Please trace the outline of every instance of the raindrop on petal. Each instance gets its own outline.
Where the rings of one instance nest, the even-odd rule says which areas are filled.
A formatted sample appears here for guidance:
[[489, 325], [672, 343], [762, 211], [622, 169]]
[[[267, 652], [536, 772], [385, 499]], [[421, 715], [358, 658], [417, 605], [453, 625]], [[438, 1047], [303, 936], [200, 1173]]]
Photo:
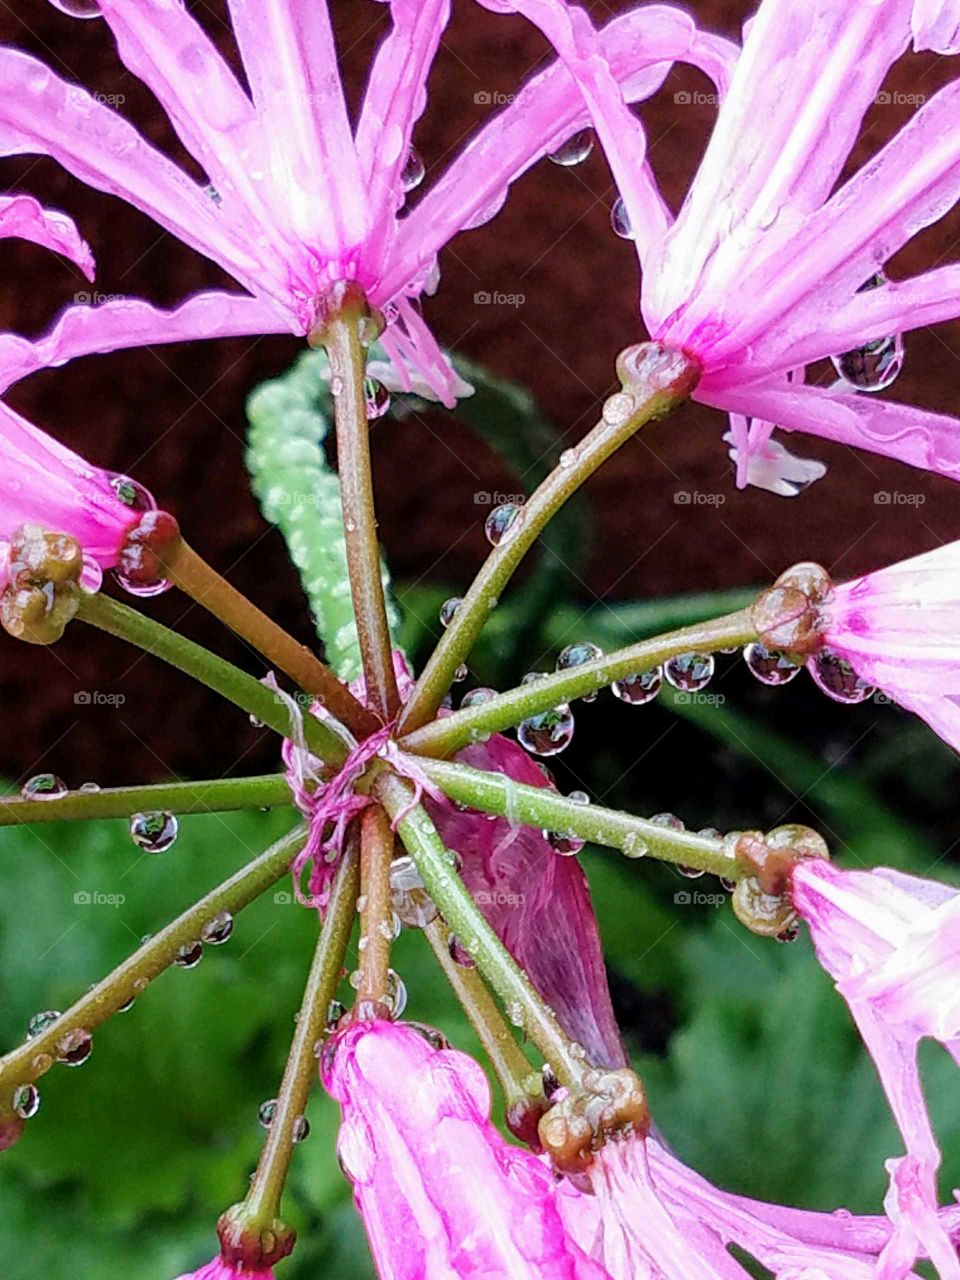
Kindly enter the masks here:
[[610, 221], [613, 231], [620, 237], [624, 239], [633, 239], [634, 235], [626, 207], [622, 198], [618, 197], [612, 206], [610, 212]]
[[409, 192], [415, 189], [423, 182], [426, 171], [424, 161], [417, 151], [411, 147], [408, 152], [401, 171], [400, 180], [403, 191]]
[[[873, 340], [830, 359], [838, 375], [855, 390], [870, 393], [877, 393], [885, 390], [893, 384], [902, 369], [904, 356], [904, 347], [902, 334], [893, 334]], [[866, 292], [889, 283], [884, 271], [878, 271], [863, 284], [857, 292]]]
[[48, 0], [53, 7], [70, 16], [83, 19], [90, 19], [102, 16], [98, 0]]
[[548, 154], [549, 159], [560, 167], [572, 167], [583, 163], [592, 152], [594, 143], [592, 130], [586, 129], [576, 133], [569, 138], [555, 151]]

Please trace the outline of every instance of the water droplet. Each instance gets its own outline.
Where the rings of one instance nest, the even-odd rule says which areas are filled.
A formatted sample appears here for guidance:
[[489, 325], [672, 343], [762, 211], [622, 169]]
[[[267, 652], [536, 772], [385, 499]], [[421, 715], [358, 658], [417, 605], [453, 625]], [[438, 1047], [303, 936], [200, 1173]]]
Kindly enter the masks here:
[[407, 1004], [408, 996], [407, 989], [403, 981], [394, 970], [390, 969], [387, 976], [386, 1000], [392, 1017], [396, 1019], [401, 1018]]
[[222, 197], [216, 187], [209, 183], [204, 189], [203, 193], [218, 209], [222, 204]]
[[401, 186], [404, 192], [409, 192], [415, 189], [423, 182], [426, 171], [425, 164], [417, 151], [412, 146], [408, 152], [401, 171], [400, 178]]
[[90, 781], [81, 784], [78, 790], [80, 793], [87, 794], [94, 794], [100, 792], [101, 788], [98, 783]]
[[651, 817], [650, 821], [657, 825], [679, 831], [685, 831], [685, 824], [677, 815], [667, 812], [661, 812]]
[[179, 828], [178, 819], [172, 814], [161, 810], [134, 814], [130, 821], [130, 836], [134, 843], [146, 852], [152, 854], [161, 854], [167, 852], [176, 841]]
[[453, 597], [446, 600], [442, 605], [439, 614], [439, 620], [442, 626], [446, 628], [450, 626], [462, 602], [462, 598], [458, 597]]
[[391, 912], [390, 919], [381, 919], [378, 924], [378, 932], [388, 941], [393, 942], [399, 937], [402, 930], [402, 922], [395, 911]]
[[790, 924], [776, 935], [776, 941], [785, 944], [793, 942], [798, 939], [800, 932], [798, 924]]
[[384, 416], [391, 407], [391, 396], [389, 390], [380, 382], [376, 379], [368, 377], [364, 381], [364, 392], [367, 421], [374, 421]]
[[471, 706], [478, 705], [488, 702], [497, 696], [496, 690], [486, 687], [478, 687], [464, 694], [461, 703], [461, 709], [467, 708]]
[[291, 1135], [293, 1144], [298, 1144], [302, 1142], [309, 1136], [310, 1130], [310, 1126], [309, 1122], [305, 1116], [301, 1115], [294, 1120]]
[[39, 1035], [44, 1031], [61, 1016], [60, 1011], [48, 1010], [36, 1014], [29, 1020], [27, 1028], [27, 1039], [33, 1039]]
[[355, 1115], [343, 1121], [339, 1130], [336, 1149], [338, 1162], [345, 1178], [352, 1183], [364, 1184], [372, 1179], [376, 1166], [376, 1148], [369, 1128], [361, 1116]]
[[[578, 642], [565, 647], [558, 656], [556, 664], [556, 671], [570, 670], [603, 657], [603, 650], [597, 645], [590, 642]], [[595, 701], [598, 695], [597, 690], [580, 696], [580, 700], [585, 703], [591, 703]]]
[[545, 830], [541, 834], [550, 845], [554, 852], [562, 856], [574, 856], [580, 852], [584, 846], [585, 840], [570, 833], [556, 832]]
[[676, 864], [676, 870], [682, 877], [690, 879], [696, 879], [700, 878], [705, 874], [702, 869], [682, 864]]
[[697, 832], [697, 835], [701, 837], [701, 838], [714, 840], [721, 838], [721, 832], [716, 827], [704, 827]]
[[857, 675], [850, 663], [839, 654], [828, 648], [822, 648], [808, 660], [807, 668], [814, 681], [827, 696], [838, 702], [848, 704], [858, 704], [870, 698], [875, 692], [875, 688]]
[[117, 1013], [125, 1013], [134, 1007], [136, 998], [136, 995], [131, 995], [131, 997], [124, 1003], [117, 1008]]
[[258, 1119], [261, 1126], [265, 1129], [269, 1129], [275, 1117], [278, 1104], [278, 1099], [269, 1099], [260, 1104], [258, 1111]]
[[524, 1012], [522, 1004], [517, 1001], [507, 1003], [505, 1010], [508, 1019], [513, 1026], [521, 1028], [524, 1024]]
[[802, 664], [798, 664], [784, 652], [770, 649], [760, 642], [755, 642], [748, 645], [743, 652], [744, 660], [752, 674], [765, 685], [776, 686], [786, 684], [795, 678], [802, 668]]
[[688, 653], [668, 660], [664, 665], [663, 674], [669, 684], [679, 691], [690, 693], [699, 691], [707, 686], [715, 671], [715, 660], [712, 654]]
[[115, 473], [111, 475], [110, 483], [118, 499], [125, 505], [136, 511], [143, 512], [155, 511], [156, 503], [152, 495], [146, 487], [136, 480], [124, 474]]
[[467, 664], [461, 663], [456, 669], [452, 676], [453, 683], [461, 683], [467, 679], [470, 673]]
[[548, 158], [555, 164], [562, 167], [572, 167], [583, 163], [592, 152], [594, 143], [592, 131], [587, 129], [575, 133], [554, 152], [548, 153]]
[[57, 1061], [63, 1065], [74, 1067], [81, 1065], [89, 1058], [93, 1048], [93, 1039], [89, 1032], [82, 1028], [74, 1028], [63, 1035], [56, 1041], [55, 1050]]
[[650, 671], [625, 677], [611, 685], [612, 692], [618, 699], [632, 705], [643, 705], [650, 702], [656, 698], [662, 686], [663, 676], [663, 669], [657, 666]]
[[731, 893], [735, 891], [737, 882], [735, 880], [724, 877], [720, 877], [719, 880], [720, 885], [726, 892]]
[[602, 418], [607, 425], [617, 427], [625, 425], [636, 410], [636, 401], [633, 395], [628, 392], [622, 391], [609, 396], [602, 406]]
[[215, 916], [202, 927], [201, 934], [202, 942], [210, 945], [217, 946], [226, 943], [232, 935], [234, 927], [234, 918], [229, 912], [225, 911]]
[[21, 788], [21, 795], [27, 799], [47, 800], [58, 799], [68, 794], [68, 789], [65, 783], [53, 773], [43, 773], [31, 777]]
[[332, 999], [328, 1006], [326, 1022], [326, 1031], [332, 1032], [346, 1012], [344, 1004], [340, 1000]]
[[465, 968], [475, 968], [476, 962], [474, 958], [456, 935], [451, 934], [448, 945], [448, 949], [451, 959], [459, 966]]
[[186, 943], [179, 948], [174, 963], [179, 967], [186, 970], [196, 967], [201, 961], [204, 947], [200, 941]]
[[567, 747], [572, 740], [574, 733], [574, 718], [569, 705], [565, 703], [524, 720], [517, 729], [518, 742], [531, 754], [549, 757], [559, 753]]
[[402, 923], [409, 927], [423, 928], [437, 918], [438, 910], [427, 892], [416, 866], [411, 858], [404, 856], [394, 860], [391, 869], [391, 899], [393, 908]]
[[[872, 393], [877, 393], [885, 390], [893, 384], [902, 369], [904, 357], [904, 347], [902, 334], [893, 334], [869, 341], [861, 346], [831, 358], [832, 364], [841, 378], [857, 391]], [[865, 292], [882, 286], [888, 283], [885, 273], [878, 270], [857, 292]]]
[[523, 507], [515, 503], [504, 503], [494, 508], [488, 516], [485, 522], [485, 531], [488, 541], [495, 547], [502, 545], [514, 537], [521, 527], [523, 522]]
[[548, 673], [539, 671], [529, 671], [522, 677], [521, 684], [526, 685], [535, 683], [547, 678]]
[[618, 236], [624, 239], [633, 239], [634, 235], [629, 216], [623, 199], [618, 197], [612, 206], [610, 212], [610, 223], [613, 230]]
[[29, 1119], [36, 1115], [40, 1106], [40, 1093], [34, 1084], [28, 1083], [17, 1088], [13, 1093], [12, 1105], [14, 1113], [22, 1119]]
[[97, 18], [102, 16], [98, 0], [49, 0], [52, 6], [58, 10], [70, 16], [83, 19], [90, 19]]
[[253, 728], [259, 730], [265, 728], [264, 722], [251, 713], [249, 716], [249, 722]]

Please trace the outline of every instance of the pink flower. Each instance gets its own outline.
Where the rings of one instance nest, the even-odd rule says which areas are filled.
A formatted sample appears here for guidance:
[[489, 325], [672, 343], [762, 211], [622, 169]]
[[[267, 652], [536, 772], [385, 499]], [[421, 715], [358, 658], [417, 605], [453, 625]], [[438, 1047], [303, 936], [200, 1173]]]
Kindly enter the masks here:
[[[131, 298], [68, 311], [42, 343], [0, 347], [0, 370], [8, 383], [43, 363], [139, 344], [218, 336], [312, 330], [334, 283], [356, 280], [389, 323], [382, 340], [407, 386], [418, 376], [451, 405], [459, 384], [413, 303], [436, 286], [436, 254], [459, 231], [485, 222], [499, 210], [514, 179], [589, 123], [580, 95], [562, 65], [542, 71], [475, 137], [413, 212], [405, 213], [406, 196], [424, 174], [410, 143], [426, 101], [426, 78], [448, 18], [450, 0], [390, 0], [393, 26], [373, 62], [355, 132], [348, 119], [325, 0], [231, 0], [229, 8], [252, 97], [241, 85], [181, 0], [103, 0], [101, 7], [125, 63], [155, 94], [210, 184], [195, 181], [147, 142], [123, 117], [25, 52], [0, 49], [0, 153], [50, 154], [84, 182], [124, 198], [229, 272], [252, 296], [203, 292], [168, 314]], [[721, 76], [730, 55], [727, 43], [700, 38], [693, 23], [679, 11], [659, 7], [612, 21], [600, 38], [631, 101], [656, 92], [675, 58], [688, 58]]]
[[177, 1280], [246, 1280], [275, 1280], [274, 1273], [272, 1269], [254, 1271], [246, 1269], [239, 1270], [217, 1257], [194, 1272], [182, 1275]]
[[960, 893], [949, 887], [884, 868], [867, 872], [842, 870], [822, 859], [798, 862], [793, 874], [793, 902], [801, 917], [807, 921], [820, 962], [833, 977], [872, 1056], [906, 1148], [906, 1155], [888, 1161], [891, 1182], [886, 1207], [895, 1229], [883, 1255], [892, 1269], [880, 1275], [904, 1275], [896, 1266], [909, 1264], [920, 1250], [932, 1259], [942, 1280], [960, 1280], [960, 1260], [943, 1224], [937, 1218], [936, 1173], [941, 1159], [923, 1096], [917, 1061], [917, 1043], [927, 1037], [938, 1040], [960, 1064]]
[[[540, 831], [472, 810], [462, 810], [450, 803], [427, 802], [444, 841], [461, 856], [463, 880], [497, 934], [558, 1017], [566, 1032], [586, 1049], [588, 1057], [599, 1066], [622, 1066], [626, 1059], [610, 1000], [599, 934], [586, 877], [577, 859], [558, 855]], [[517, 743], [496, 734], [485, 743], [466, 748], [455, 757], [474, 768], [507, 775], [515, 781], [534, 786], [550, 785], [538, 765]]]
[[94, 260], [89, 247], [80, 235], [72, 220], [60, 212], [43, 208], [34, 198], [21, 194], [0, 196], [0, 238], [13, 237], [23, 238], [68, 257], [80, 268], [88, 280], [92, 281], [94, 274]]
[[[898, 1267], [886, 1260], [897, 1229], [886, 1217], [863, 1218], [798, 1210], [749, 1200], [717, 1189], [673, 1156], [660, 1140], [652, 1136], [607, 1141], [587, 1175], [590, 1195], [565, 1180], [558, 1189], [558, 1204], [567, 1232], [589, 1255], [602, 1263], [613, 1280], [745, 1280], [748, 1274], [727, 1252], [728, 1245], [737, 1245], [780, 1280], [902, 1280], [911, 1275], [916, 1251]], [[945, 1210], [944, 1225], [956, 1224], [955, 1210]]]
[[411, 1026], [381, 1022], [355, 1023], [329, 1041], [321, 1063], [324, 1083], [343, 1111], [337, 1151], [365, 1225], [381, 1280], [486, 1280], [491, 1277], [525, 1280], [608, 1280], [606, 1273], [567, 1238], [558, 1211], [552, 1175], [530, 1152], [506, 1144], [490, 1122], [490, 1090], [482, 1069], [464, 1053], [436, 1048], [424, 1034]]
[[827, 652], [811, 659], [811, 670], [826, 673], [828, 691], [833, 658], [846, 662], [864, 684], [878, 687], [896, 701], [923, 718], [943, 738], [960, 751], [960, 543], [950, 543], [916, 557], [835, 587], [821, 607], [821, 629]]
[[[771, 423], [864, 448], [954, 477], [960, 474], [960, 426], [954, 418], [860, 393], [885, 389], [900, 367], [899, 333], [960, 315], [960, 265], [946, 265], [904, 282], [887, 283], [882, 266], [920, 230], [941, 218], [960, 196], [960, 80], [931, 96], [896, 137], [850, 179], [839, 182], [867, 108], [874, 102], [891, 64], [906, 50], [915, 31], [918, 43], [954, 48], [958, 37], [956, 0], [765, 0], [748, 26], [743, 48], [701, 166], [675, 221], [661, 197], [645, 161], [645, 135], [612, 77], [586, 13], [556, 0], [495, 0], [497, 7], [523, 11], [544, 29], [579, 82], [624, 201], [643, 271], [641, 310], [651, 337], [697, 356], [704, 372], [693, 397], [748, 421], [765, 445]], [[833, 387], [806, 385], [796, 374], [820, 359], [859, 352], [844, 364], [848, 380]], [[750, 477], [740, 445], [741, 484]]]

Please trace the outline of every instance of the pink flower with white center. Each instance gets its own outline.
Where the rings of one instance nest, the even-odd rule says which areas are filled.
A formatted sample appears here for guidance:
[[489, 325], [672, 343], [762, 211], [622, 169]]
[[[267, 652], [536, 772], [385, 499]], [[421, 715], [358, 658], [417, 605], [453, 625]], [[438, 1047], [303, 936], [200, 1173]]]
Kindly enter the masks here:
[[[406, 213], [406, 197], [425, 172], [410, 143], [425, 104], [427, 75], [449, 15], [449, 0], [390, 0], [393, 26], [374, 59], [355, 131], [348, 120], [326, 0], [229, 0], [232, 23], [250, 87], [249, 96], [181, 0], [102, 0], [101, 9], [127, 66], [146, 83], [164, 107], [184, 145], [205, 172], [209, 183], [197, 182], [151, 146], [122, 116], [33, 57], [13, 49], [0, 49], [0, 154], [49, 154], [84, 182], [125, 199], [230, 273], [251, 296], [212, 291], [197, 295], [172, 312], [157, 311], [141, 300], [123, 299], [92, 308], [69, 308], [54, 331], [38, 344], [0, 345], [0, 377], [6, 384], [36, 367], [81, 354], [149, 343], [219, 336], [313, 331], [332, 287], [342, 280], [356, 281], [387, 321], [383, 342], [405, 387], [424, 382], [449, 406], [462, 388], [414, 304], [435, 287], [437, 254], [454, 235], [495, 215], [517, 176], [590, 123], [581, 97], [567, 70], [557, 64], [540, 73], [473, 139], [417, 207]], [[700, 34], [687, 16], [664, 5], [611, 21], [599, 38], [628, 97], [636, 101], [658, 90], [675, 59], [688, 59], [723, 80], [733, 46]]]
[[472, 1059], [457, 1051], [440, 1049], [413, 1026], [375, 1021], [354, 1023], [327, 1043], [320, 1065], [325, 1086], [341, 1106], [342, 1122], [338, 1140], [338, 1159], [351, 1182], [381, 1280], [544, 1280], [608, 1280], [607, 1273], [568, 1238], [558, 1212], [554, 1179], [541, 1162], [527, 1151], [507, 1144], [490, 1122], [490, 1089], [484, 1072]]
[[[772, 424], [868, 449], [952, 477], [960, 476], [960, 423], [958, 419], [871, 396], [892, 383], [901, 362], [900, 332], [960, 316], [960, 265], [946, 265], [902, 282], [887, 282], [882, 267], [913, 236], [945, 215], [960, 195], [960, 80], [932, 95], [894, 139], [847, 181], [839, 182], [866, 111], [875, 100], [890, 66], [907, 50], [913, 35], [923, 47], [956, 48], [960, 13], [954, 0], [763, 0], [752, 22], [703, 160], [676, 220], [664, 203], [645, 160], [645, 136], [611, 74], [586, 13], [559, 0], [494, 0], [495, 7], [523, 11], [546, 32], [579, 82], [621, 193], [643, 270], [641, 311], [651, 338], [678, 347], [701, 362], [702, 376], [693, 398], [733, 415], [741, 484], [750, 478], [746, 455], [767, 442]], [[846, 379], [833, 387], [806, 386], [799, 374], [807, 365], [831, 356]], [[781, 477], [764, 474], [765, 487], [775, 489]]]
[[880, 1276], [899, 1276], [919, 1251], [930, 1257], [942, 1280], [960, 1280], [960, 1258], [944, 1224], [937, 1217], [937, 1171], [941, 1158], [922, 1091], [916, 1052], [920, 1039], [935, 1038], [960, 1063], [960, 892], [947, 886], [883, 868], [870, 871], [844, 871], [819, 858], [797, 863], [792, 880], [792, 898], [799, 915], [808, 923], [820, 963], [830, 973], [847, 1004], [874, 1062], [905, 1144], [906, 1155], [887, 1161], [892, 1180], [885, 1207], [895, 1229], [881, 1256]]
[[860, 681], [851, 700], [858, 700], [866, 686], [878, 687], [898, 703], [922, 717], [946, 741], [960, 751], [960, 543], [950, 543], [926, 553], [835, 587], [819, 607], [821, 633], [826, 649], [811, 659], [810, 666], [819, 682], [830, 693], [833, 676], [839, 677], [839, 699], [849, 699], [843, 668], [833, 669], [836, 659], [846, 663]]
[[275, 1280], [273, 1269], [261, 1270], [238, 1269], [227, 1263], [222, 1258], [218, 1257], [194, 1272], [181, 1275], [177, 1280]]
[[[556, 1014], [569, 1037], [583, 1045], [589, 1059], [597, 1065], [615, 1067], [626, 1065], [626, 1058], [610, 999], [599, 933], [585, 874], [576, 857], [560, 856], [539, 830], [511, 824], [508, 820], [456, 806], [448, 801], [427, 801], [427, 805], [446, 844], [461, 856], [464, 882], [498, 936]], [[536, 762], [516, 742], [495, 734], [487, 742], [463, 749], [455, 758], [476, 769], [503, 774], [522, 784], [543, 787], [550, 785]]]

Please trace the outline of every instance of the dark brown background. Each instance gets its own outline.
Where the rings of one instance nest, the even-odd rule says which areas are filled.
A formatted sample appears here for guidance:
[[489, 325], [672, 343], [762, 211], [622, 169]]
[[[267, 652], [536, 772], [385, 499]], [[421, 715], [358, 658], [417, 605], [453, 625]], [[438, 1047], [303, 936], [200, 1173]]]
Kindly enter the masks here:
[[[601, 529], [583, 596], [625, 599], [761, 581], [798, 558], [817, 558], [846, 576], [960, 535], [960, 515], [951, 483], [869, 456], [798, 436], [793, 447], [831, 463], [828, 476], [795, 502], [733, 489], [719, 415], [691, 405], [623, 450], [588, 487]], [[291, 339], [198, 344], [94, 358], [34, 377], [10, 395], [14, 405], [101, 465], [135, 474], [180, 518], [192, 541], [216, 566], [305, 640], [310, 626], [278, 535], [267, 532], [249, 492], [243, 461], [244, 396], [258, 381], [284, 370], [299, 348]], [[575, 439], [595, 417], [621, 347], [642, 337], [636, 317], [637, 278], [632, 248], [609, 231], [611, 183], [597, 151], [584, 166], [568, 171], [543, 162], [520, 183], [494, 223], [460, 237], [444, 254], [442, 288], [424, 311], [442, 341], [533, 388], [549, 415]], [[273, 746], [187, 681], [75, 626], [54, 650], [33, 650], [0, 636], [0, 773], [19, 778], [53, 768], [74, 785], [88, 777], [115, 784], [159, 776], [270, 767]], [[485, 551], [475, 490], [515, 487], [490, 455], [456, 422], [439, 415], [428, 422], [384, 423], [375, 430], [375, 461], [383, 537], [395, 575], [463, 584]], [[137, 295], [170, 305], [199, 287], [228, 283], [218, 270], [121, 202], [85, 189], [48, 160], [3, 161], [2, 187], [27, 190], [73, 213], [98, 254], [98, 291]], [[546, 54], [534, 29], [459, 0], [431, 80], [431, 103], [415, 137], [432, 178], [491, 109], [474, 101], [476, 93], [509, 93]], [[173, 133], [150, 94], [120, 66], [103, 23], [71, 21], [42, 0], [0, 4], [0, 37], [47, 58], [58, 71], [103, 94], [123, 94], [123, 108], [156, 144], [183, 158]], [[71, 266], [36, 247], [0, 242], [3, 325], [34, 335], [86, 284]], [[712, 123], [711, 107], [675, 104], [676, 92], [709, 88], [695, 72], [677, 68], [645, 113], [655, 166], [674, 206], [680, 201]], [[956, 413], [957, 326], [911, 334], [896, 397]], [[333, 3], [351, 97], [355, 103], [386, 9], [363, 0]], [[146, 607], [238, 662], [248, 657], [214, 622], [170, 596]], [[897, 276], [955, 257], [960, 224], [954, 216], [927, 232], [892, 265]], [[928, 95], [949, 78], [949, 61], [930, 56], [903, 60], [887, 87]], [[875, 106], [854, 162], [861, 163], [910, 114], [910, 106]], [[735, 34], [751, 5], [705, 0], [693, 6], [701, 24]], [[222, 0], [190, 5], [233, 57]], [[476, 306], [472, 295], [479, 289], [525, 295], [522, 308]], [[678, 488], [723, 493], [724, 505], [708, 508], [676, 505]], [[121, 711], [75, 704], [78, 690], [123, 694]], [[917, 505], [878, 506], [878, 489], [921, 494]], [[628, 6], [592, 4], [598, 22]]]

